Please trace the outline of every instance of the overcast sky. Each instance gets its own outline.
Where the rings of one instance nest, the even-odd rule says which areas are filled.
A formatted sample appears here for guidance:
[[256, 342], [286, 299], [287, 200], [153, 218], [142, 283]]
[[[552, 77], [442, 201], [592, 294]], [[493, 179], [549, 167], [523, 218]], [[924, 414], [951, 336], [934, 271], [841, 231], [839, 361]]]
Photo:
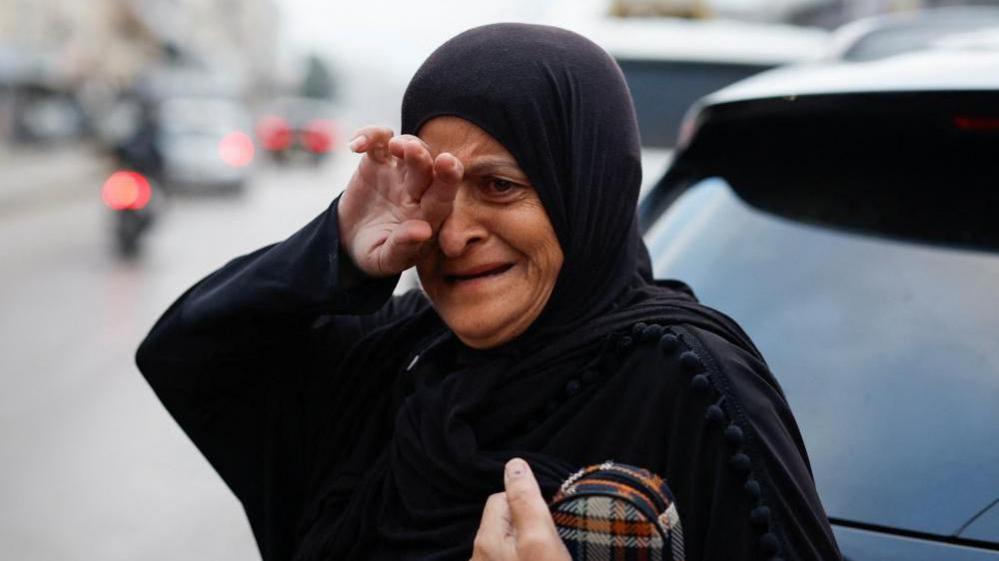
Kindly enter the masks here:
[[472, 26], [501, 21], [517, 21], [569, 25], [580, 18], [592, 17], [606, 10], [607, 0], [505, 0], [490, 2], [479, 0], [359, 0], [352, 2], [329, 0], [277, 0], [283, 15], [282, 27], [285, 40], [297, 52], [319, 52], [332, 59], [341, 78], [343, 102], [351, 108], [354, 125], [381, 121], [397, 127], [399, 105], [406, 83], [421, 62], [446, 39]]
[[286, 15], [285, 28], [289, 38], [299, 44], [320, 44], [345, 50], [363, 47], [395, 46], [403, 47], [414, 42], [421, 43], [447, 37], [475, 25], [499, 21], [523, 21], [548, 22], [599, 12], [609, 0], [360, 0], [349, 2], [330, 0], [277, 0]]

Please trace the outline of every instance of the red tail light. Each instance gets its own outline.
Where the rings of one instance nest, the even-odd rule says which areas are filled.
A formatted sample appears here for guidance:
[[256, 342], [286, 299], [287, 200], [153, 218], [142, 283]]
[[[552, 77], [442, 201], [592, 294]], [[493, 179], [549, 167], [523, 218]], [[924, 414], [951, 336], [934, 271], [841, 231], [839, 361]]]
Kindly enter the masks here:
[[284, 150], [290, 146], [292, 139], [291, 129], [287, 121], [279, 117], [273, 116], [268, 116], [263, 118], [258, 122], [257, 129], [257, 135], [264, 148], [268, 150]]
[[246, 134], [240, 131], [235, 131], [226, 135], [221, 141], [219, 147], [219, 154], [222, 160], [227, 164], [233, 167], [244, 167], [251, 163], [255, 153], [255, 149], [252, 139]]
[[305, 129], [304, 134], [304, 144], [309, 151], [316, 153], [322, 153], [329, 152], [332, 148], [335, 136], [335, 125], [333, 121], [321, 119], [317, 119], [309, 123]]
[[102, 199], [107, 206], [114, 210], [140, 210], [148, 204], [152, 195], [152, 191], [149, 181], [142, 175], [133, 171], [117, 171], [106, 180], [102, 188]]
[[990, 130], [994, 131], [999, 129], [999, 117], [967, 116], [954, 116], [954, 124], [959, 128], [965, 130], [974, 130], [979, 131]]

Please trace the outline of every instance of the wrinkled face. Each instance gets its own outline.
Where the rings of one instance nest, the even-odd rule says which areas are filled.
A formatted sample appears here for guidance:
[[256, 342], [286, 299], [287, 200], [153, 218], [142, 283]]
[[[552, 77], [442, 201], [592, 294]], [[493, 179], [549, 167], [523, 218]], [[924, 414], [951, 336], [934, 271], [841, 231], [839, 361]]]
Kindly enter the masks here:
[[524, 332], [542, 312], [551, 294], [563, 262], [563, 254], [550, 221], [537, 193], [510, 153], [494, 138], [474, 124], [456, 117], [437, 117], [424, 124], [418, 136], [428, 144], [432, 155], [449, 152], [460, 160], [464, 168], [464, 177], [455, 199], [452, 212], [437, 232], [437, 244], [421, 258], [417, 265], [421, 283], [439, 315], [466, 345], [480, 349], [491, 348], [509, 341]]

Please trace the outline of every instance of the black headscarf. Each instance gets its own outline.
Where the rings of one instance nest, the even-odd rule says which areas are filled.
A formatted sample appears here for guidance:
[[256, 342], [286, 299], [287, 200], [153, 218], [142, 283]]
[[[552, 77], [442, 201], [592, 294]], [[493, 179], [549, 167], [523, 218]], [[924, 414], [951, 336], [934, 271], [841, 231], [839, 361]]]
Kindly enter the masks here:
[[472, 29], [451, 39], [433, 53], [416, 73], [407, 89], [402, 106], [402, 132], [416, 135], [425, 122], [440, 115], [457, 116], [476, 124], [508, 149], [535, 186], [552, 223], [566, 259], [550, 300], [526, 338], [540, 340], [558, 333], [570, 332], [590, 316], [603, 313], [634, 279], [640, 251], [644, 251], [635, 222], [635, 208], [641, 180], [640, 147], [635, 111], [623, 76], [616, 62], [600, 47], [576, 33], [553, 27], [523, 24], [495, 24]]
[[[607, 411], [566, 403], [565, 395], [577, 393], [596, 372], [613, 373], [623, 359], [614, 352], [631, 344], [627, 334], [637, 322], [688, 326], [710, 332], [762, 365], [762, 358], [742, 331], [724, 315], [701, 306], [682, 284], [660, 285], [649, 279], [648, 256], [637, 230], [635, 206], [641, 177], [638, 134], [633, 106], [621, 70], [605, 51], [584, 37], [562, 29], [538, 25], [499, 24], [470, 29], [442, 45], [418, 70], [405, 94], [402, 110], [403, 133], [418, 134], [421, 126], [436, 116], [455, 116], [471, 121], [497, 139], [512, 153], [540, 194], [566, 258], [547, 308], [523, 336], [501, 348], [480, 352], [464, 347], [427, 307], [407, 323], [434, 326], [403, 363], [409, 366], [389, 398], [385, 389], [396, 372], [375, 376], [369, 363], [357, 377], [359, 385], [332, 407], [339, 413], [323, 440], [333, 456], [317, 469], [326, 494], [340, 498], [319, 500], [307, 520], [299, 559], [467, 559], [487, 495], [502, 490], [502, 468], [507, 459], [520, 455], [530, 462], [547, 494], [584, 462], [617, 459], [661, 471], [667, 463], [659, 444], [670, 440], [666, 421], [656, 418], [638, 419], [636, 427], [619, 419], [622, 411], [649, 411], [648, 397], [659, 390], [639, 387], [642, 379], [617, 376], [615, 384], [588, 386], [585, 403], [607, 402], [617, 409], [600, 425]], [[371, 438], [343, 428], [343, 416], [391, 417], [391, 428]], [[373, 357], [398, 343], [375, 339], [370, 343]], [[346, 460], [339, 447], [347, 442], [356, 449]], [[686, 473], [698, 473], [704, 466], [677, 466]], [[587, 435], [596, 424], [606, 431]], [[658, 385], [658, 373], [644, 372]], [[704, 408], [696, 412], [699, 427]], [[779, 397], [777, 385], [765, 375]]]

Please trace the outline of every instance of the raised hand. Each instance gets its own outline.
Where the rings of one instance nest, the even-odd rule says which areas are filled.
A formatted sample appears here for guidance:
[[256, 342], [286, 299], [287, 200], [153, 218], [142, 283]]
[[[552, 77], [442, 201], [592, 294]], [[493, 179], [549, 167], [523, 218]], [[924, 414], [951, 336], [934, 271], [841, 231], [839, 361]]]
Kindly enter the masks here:
[[380, 277], [395, 275], [414, 265], [418, 257], [427, 247], [451, 211], [453, 201], [463, 175], [462, 163], [451, 154], [441, 153], [434, 158], [425, 143], [415, 136], [407, 135], [395, 136], [387, 127], [369, 126], [358, 131], [350, 145], [353, 151], [364, 155], [339, 203], [339, 221], [341, 245], [359, 269], [369, 275]]

